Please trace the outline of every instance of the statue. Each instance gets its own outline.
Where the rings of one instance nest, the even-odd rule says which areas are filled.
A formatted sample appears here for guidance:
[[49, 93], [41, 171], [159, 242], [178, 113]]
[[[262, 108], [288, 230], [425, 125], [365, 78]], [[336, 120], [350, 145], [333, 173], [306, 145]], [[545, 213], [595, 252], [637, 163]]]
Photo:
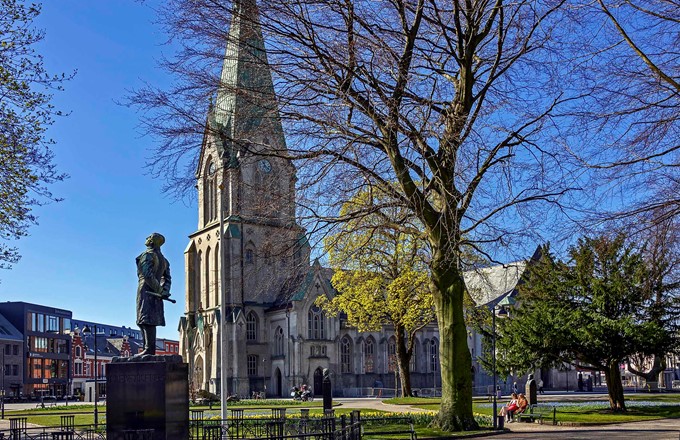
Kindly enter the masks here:
[[143, 351], [135, 356], [150, 355], [155, 355], [156, 343], [156, 326], [165, 326], [163, 299], [175, 303], [174, 300], [169, 299], [170, 295], [171, 278], [167, 259], [161, 254], [160, 247], [165, 243], [165, 238], [160, 233], [152, 233], [146, 240], [147, 249], [136, 258], [137, 271], [139, 282], [137, 292], [137, 324], [142, 332], [144, 347]]

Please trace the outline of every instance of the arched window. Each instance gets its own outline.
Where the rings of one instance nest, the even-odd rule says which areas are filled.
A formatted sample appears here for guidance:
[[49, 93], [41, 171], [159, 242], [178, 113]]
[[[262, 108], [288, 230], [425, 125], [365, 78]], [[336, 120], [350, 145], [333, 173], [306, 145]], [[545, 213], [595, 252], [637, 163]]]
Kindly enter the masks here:
[[436, 340], [432, 338], [429, 345], [429, 356], [428, 356], [430, 368], [429, 367], [429, 372], [434, 372], [438, 371], [439, 358], [438, 353], [438, 344]]
[[258, 325], [258, 319], [256, 313], [252, 311], [247, 315], [246, 324], [246, 341], [257, 341]]
[[80, 346], [76, 346], [75, 349], [75, 356], [78, 358], [80, 358], [82, 354]]
[[410, 371], [413, 372], [417, 372], [417, 361], [419, 352], [419, 348], [418, 346], [419, 342], [416, 340], [414, 343], [410, 360]]
[[325, 316], [323, 312], [317, 305], [313, 305], [310, 309], [308, 313], [308, 339], [325, 339], [324, 324]]
[[370, 337], [364, 341], [364, 369], [366, 373], [373, 373], [375, 369], [375, 344], [374, 339]]
[[205, 282], [206, 296], [205, 294], [206, 302], [206, 307], [209, 308], [211, 307], [211, 282], [210, 284], [211, 276], [211, 268], [210, 270], [211, 262], [211, 250], [209, 247], [206, 251], [205, 262]]
[[217, 192], [216, 165], [209, 157], [205, 173], [203, 193], [204, 193], [204, 216], [206, 224], [217, 219]]
[[352, 342], [349, 336], [345, 336], [341, 341], [340, 351], [341, 373], [352, 373], [351, 363], [352, 359], [351, 352]]
[[275, 355], [279, 356], [283, 356], [284, 354], [284, 334], [283, 330], [280, 326], [276, 328], [275, 335]]
[[396, 342], [396, 339], [393, 335], [388, 341], [387, 349], [388, 359], [388, 372], [393, 373], [397, 370]]
[[219, 269], [219, 258], [220, 260], [219, 244], [215, 246], [214, 255], [213, 273], [214, 285], [214, 299], [213, 303], [215, 307], [219, 306], [221, 302], [220, 295], [221, 297], [221, 292], [219, 286], [220, 282]]
[[202, 266], [202, 262], [203, 256], [202, 251], [199, 251], [197, 256], [195, 270], [195, 288], [197, 300], [196, 303], [196, 309], [199, 310], [203, 309], [202, 295], [201, 288], [201, 282], [202, 272], [201, 274]]

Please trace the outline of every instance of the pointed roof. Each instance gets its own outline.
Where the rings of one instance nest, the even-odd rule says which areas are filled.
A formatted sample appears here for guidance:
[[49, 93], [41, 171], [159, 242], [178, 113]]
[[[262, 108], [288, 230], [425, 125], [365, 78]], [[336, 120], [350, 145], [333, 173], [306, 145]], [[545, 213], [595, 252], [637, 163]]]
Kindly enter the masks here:
[[222, 133], [222, 156], [229, 158], [229, 150], [234, 150], [232, 141], [238, 144], [251, 141], [252, 137], [260, 130], [262, 125], [266, 125], [270, 134], [278, 139], [271, 139], [271, 144], [280, 148], [285, 146], [278, 110], [278, 105], [265, 49], [264, 40], [260, 23], [259, 9], [255, 0], [235, 0], [229, 35], [221, 75], [221, 79], [211, 121], [213, 128]]

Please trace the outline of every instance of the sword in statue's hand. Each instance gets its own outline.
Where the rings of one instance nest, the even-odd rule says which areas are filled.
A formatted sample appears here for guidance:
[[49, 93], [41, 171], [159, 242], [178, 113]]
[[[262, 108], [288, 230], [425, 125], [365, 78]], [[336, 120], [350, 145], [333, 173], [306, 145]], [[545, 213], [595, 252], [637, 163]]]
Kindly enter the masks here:
[[147, 291], [147, 293], [153, 296], [155, 296], [162, 299], [163, 300], [165, 300], [174, 304], [176, 303], [176, 300], [172, 299], [168, 296], [170, 296], [169, 294], [165, 295], [164, 293], [160, 293], [149, 291]]

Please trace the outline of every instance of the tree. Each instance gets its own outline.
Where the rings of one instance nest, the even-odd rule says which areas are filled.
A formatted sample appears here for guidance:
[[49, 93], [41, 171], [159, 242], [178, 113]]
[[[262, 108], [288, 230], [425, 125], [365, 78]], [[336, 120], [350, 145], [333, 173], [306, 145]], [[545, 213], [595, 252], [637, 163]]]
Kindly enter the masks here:
[[[477, 428], [472, 411], [472, 375], [464, 313], [463, 253], [467, 250], [489, 256], [491, 244], [505, 244], [528, 235], [559, 206], [560, 197], [573, 187], [568, 167], [571, 157], [549, 138], [556, 133], [549, 117], [558, 105], [574, 97], [555, 89], [549, 46], [560, 22], [562, 1], [475, 2], [371, 0], [270, 0], [256, 6], [253, 0], [229, 2], [171, 0], [161, 12], [161, 22], [180, 48], [175, 58], [162, 60], [163, 66], [177, 76], [179, 82], [167, 89], [145, 87], [131, 95], [130, 104], [147, 111], [144, 121], [147, 132], [160, 140], [150, 165], [155, 172], [169, 177], [170, 188], [181, 193], [192, 186], [192, 174], [205, 120], [196, 109], [204, 109], [217, 88], [225, 88], [216, 72], [223, 61], [227, 24], [234, 17], [255, 32], [261, 27], [279, 98], [279, 114], [290, 140], [286, 151], [269, 151], [297, 161], [302, 208], [316, 220], [331, 225], [372, 214], [364, 210], [340, 213], [340, 206], [359, 191], [377, 188], [390, 199], [391, 204], [410, 211], [423, 228], [433, 257], [428, 262], [440, 335], [442, 402], [437, 422], [445, 431]], [[233, 139], [243, 157], [256, 152], [245, 139]], [[259, 54], [260, 46], [250, 48]]]
[[44, 69], [41, 55], [37, 54], [34, 48], [44, 37], [43, 32], [33, 29], [33, 20], [40, 14], [40, 5], [27, 5], [21, 0], [1, 0], [0, 5], [0, 102], [0, 237], [0, 268], [8, 268], [19, 260], [20, 256], [17, 248], [2, 242], [14, 240], [26, 235], [29, 226], [36, 223], [36, 218], [32, 213], [32, 207], [56, 199], [46, 186], [64, 179], [65, 175], [58, 172], [53, 162], [53, 154], [49, 147], [52, 142], [45, 137], [47, 128], [52, 125], [54, 116], [62, 114], [50, 104], [51, 96], [47, 90], [61, 90], [61, 84], [69, 78], [63, 75], [51, 76]]
[[[580, 56], [574, 73], [583, 77], [582, 89], [588, 90], [588, 101], [580, 104], [578, 114], [582, 117], [578, 141], [598, 145], [599, 153], [583, 158], [599, 172], [600, 193], [606, 201], [593, 215], [600, 220], [624, 219], [632, 217], [638, 220], [637, 228], [680, 215], [680, 200], [677, 195], [680, 188], [677, 172], [680, 143], [680, 117], [677, 110], [680, 105], [680, 62], [675, 49], [680, 43], [680, 8], [677, 0], [627, 0], [621, 1], [599, 0], [588, 6], [590, 15], [584, 17], [584, 27], [597, 26], [601, 29], [596, 38], [587, 39], [575, 49], [579, 52], [589, 54], [589, 61]], [[621, 200], [613, 205], [610, 200]]]
[[620, 236], [614, 237], [582, 238], [569, 251], [570, 260], [566, 262], [555, 260], [546, 245], [543, 259], [531, 268], [527, 282], [521, 286], [517, 297], [518, 305], [509, 318], [500, 322], [498, 334], [499, 365], [504, 369], [524, 372], [540, 367], [554, 367], [564, 363], [579, 362], [579, 367], [605, 373], [611, 411], [626, 411], [620, 371], [621, 365], [636, 355], [650, 356], [673, 347], [675, 329], [671, 320], [660, 321], [649, 314], [658, 304], [649, 288], [650, 270], [641, 253], [637, 251]]
[[[434, 320], [434, 307], [426, 260], [427, 252], [421, 229], [404, 210], [383, 205], [380, 210], [370, 209], [371, 215], [344, 223], [339, 231], [325, 240], [330, 263], [335, 272], [332, 278], [332, 284], [338, 294], [329, 300], [323, 296], [316, 301], [333, 317], [342, 312], [346, 314], [348, 323], [363, 332], [379, 330], [385, 325], [393, 327], [396, 340], [394, 358], [388, 361], [396, 363], [404, 396], [412, 396], [409, 368], [417, 331]], [[343, 206], [343, 211], [353, 212], [380, 203], [380, 198], [373, 194], [361, 193]]]

